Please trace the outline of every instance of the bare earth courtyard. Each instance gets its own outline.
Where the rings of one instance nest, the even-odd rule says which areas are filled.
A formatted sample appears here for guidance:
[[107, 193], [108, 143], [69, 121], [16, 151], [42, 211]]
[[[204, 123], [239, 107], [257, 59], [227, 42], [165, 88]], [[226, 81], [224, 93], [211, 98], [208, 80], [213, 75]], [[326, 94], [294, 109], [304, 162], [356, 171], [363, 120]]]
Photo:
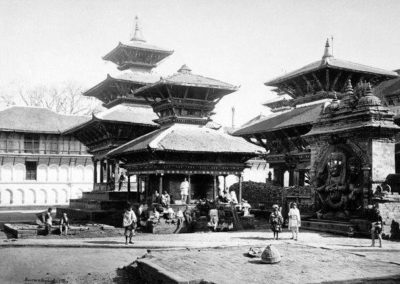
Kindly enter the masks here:
[[[280, 241], [271, 240], [271, 232], [261, 231], [248, 231], [250, 232], [206, 233], [167, 235], [137, 234], [134, 245], [125, 246], [124, 240], [120, 237], [81, 239], [41, 239], [22, 239], [14, 241], [3, 239], [0, 245], [0, 283], [147, 283], [138, 279], [137, 274], [131, 273], [132, 269], [125, 269], [149, 249], [151, 257], [144, 259], [182, 280], [203, 280], [216, 283], [328, 283], [332, 282], [345, 283], [400, 283], [400, 242], [383, 241], [383, 248], [371, 248], [369, 239], [350, 238], [333, 235], [310, 232], [302, 232], [299, 242], [291, 241], [289, 233], [284, 232]], [[282, 259], [280, 263], [272, 265], [261, 264], [257, 258], [249, 258], [245, 255], [250, 247], [261, 248], [272, 243], [280, 252]]]

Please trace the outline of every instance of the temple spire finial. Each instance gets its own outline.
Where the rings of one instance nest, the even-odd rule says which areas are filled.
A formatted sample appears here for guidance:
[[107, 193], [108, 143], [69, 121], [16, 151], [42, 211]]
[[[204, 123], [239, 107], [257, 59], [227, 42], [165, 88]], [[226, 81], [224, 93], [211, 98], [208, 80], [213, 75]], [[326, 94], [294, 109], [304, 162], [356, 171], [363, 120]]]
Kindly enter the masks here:
[[180, 69], [178, 71], [179, 73], [183, 73], [186, 74], [191, 73], [192, 70], [185, 64], [183, 65], [182, 65]]
[[329, 38], [327, 38], [325, 46], [324, 53], [322, 59], [324, 59], [329, 58], [334, 56], [331, 53], [330, 49]]
[[135, 19], [135, 27], [134, 34], [131, 40], [134, 41], [140, 41], [144, 42], [146, 41], [143, 36], [139, 25], [139, 18], [136, 14]]

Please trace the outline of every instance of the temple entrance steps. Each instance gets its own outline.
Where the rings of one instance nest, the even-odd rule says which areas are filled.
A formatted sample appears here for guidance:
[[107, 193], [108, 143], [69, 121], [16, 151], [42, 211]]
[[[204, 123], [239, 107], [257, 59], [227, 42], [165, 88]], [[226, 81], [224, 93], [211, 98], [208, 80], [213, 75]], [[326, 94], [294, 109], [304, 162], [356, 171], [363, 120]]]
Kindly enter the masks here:
[[351, 237], [356, 236], [361, 236], [369, 235], [369, 221], [362, 219], [351, 219], [347, 221], [345, 220], [335, 220], [313, 219], [301, 220], [301, 228], [307, 230], [317, 231], [337, 234], [344, 235]]

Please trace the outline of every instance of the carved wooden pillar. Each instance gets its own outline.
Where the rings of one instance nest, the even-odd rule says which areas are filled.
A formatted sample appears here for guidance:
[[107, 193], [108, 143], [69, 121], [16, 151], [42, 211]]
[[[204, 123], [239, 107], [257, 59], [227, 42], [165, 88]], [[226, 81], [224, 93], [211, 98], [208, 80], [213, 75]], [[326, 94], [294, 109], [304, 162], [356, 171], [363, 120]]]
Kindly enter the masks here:
[[93, 174], [94, 174], [93, 179], [93, 183], [96, 184], [97, 182], [97, 160], [93, 160], [94, 169]]
[[100, 184], [103, 184], [104, 182], [104, 161], [102, 160], [100, 160]]
[[243, 180], [242, 175], [241, 173], [239, 176], [239, 198], [238, 202], [241, 203], [242, 201], [242, 178]]
[[110, 182], [110, 169], [111, 163], [110, 165], [110, 160], [106, 160], [106, 182], [108, 186]]
[[191, 176], [189, 173], [188, 178], [189, 187], [188, 190], [188, 199], [187, 203], [190, 204], [192, 192], [191, 191]]
[[215, 174], [213, 177], [213, 198], [215, 201], [216, 197], [217, 183], [217, 178]]
[[226, 175], [223, 176], [224, 180], [224, 191], [226, 188]]
[[137, 173], [136, 177], [136, 181], [137, 195], [137, 202], [139, 203], [141, 202], [140, 197], [141, 192], [140, 191], [140, 177]]
[[131, 176], [128, 172], [127, 177], [128, 177], [127, 180], [127, 190], [129, 194], [131, 191], [131, 178], [130, 180]]
[[159, 194], [161, 195], [162, 194], [163, 186], [163, 174], [160, 174], [159, 181]]

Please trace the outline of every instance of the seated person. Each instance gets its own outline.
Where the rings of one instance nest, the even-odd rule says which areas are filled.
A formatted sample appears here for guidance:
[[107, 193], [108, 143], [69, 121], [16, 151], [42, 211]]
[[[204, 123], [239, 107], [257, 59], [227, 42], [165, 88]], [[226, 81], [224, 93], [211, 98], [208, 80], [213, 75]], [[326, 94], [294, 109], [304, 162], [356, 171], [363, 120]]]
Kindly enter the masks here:
[[173, 209], [167, 205], [167, 209], [168, 210], [164, 211], [164, 218], [168, 220], [168, 219], [172, 219], [176, 216], [175, 215], [174, 209]]
[[249, 211], [251, 207], [251, 206], [247, 201], [243, 199], [242, 202], [242, 206], [243, 216], [248, 216], [250, 215], [250, 211]]
[[218, 211], [215, 207], [209, 210], [209, 212], [210, 222], [209, 220], [208, 226], [214, 230], [214, 232], [217, 228], [219, 219], [218, 218]]
[[166, 207], [170, 205], [170, 197], [168, 193], [166, 192], [168, 191], [164, 191], [164, 192], [161, 197], [161, 205], [164, 207]]
[[64, 212], [62, 218], [61, 216], [60, 225], [60, 235], [62, 235], [62, 232], [65, 231], [65, 236], [67, 236], [70, 223], [69, 225], [69, 219], [67, 215], [68, 214]]
[[156, 207], [154, 207], [151, 215], [149, 218], [149, 221], [153, 221], [151, 222], [155, 223], [159, 222], [160, 216], [160, 214]]
[[192, 213], [188, 206], [187, 205], [184, 212], [183, 212], [185, 220], [186, 221], [188, 225], [192, 223]]
[[176, 216], [178, 219], [178, 226], [181, 226], [183, 223], [184, 219], [184, 215], [181, 209], [179, 208], [176, 214]]

